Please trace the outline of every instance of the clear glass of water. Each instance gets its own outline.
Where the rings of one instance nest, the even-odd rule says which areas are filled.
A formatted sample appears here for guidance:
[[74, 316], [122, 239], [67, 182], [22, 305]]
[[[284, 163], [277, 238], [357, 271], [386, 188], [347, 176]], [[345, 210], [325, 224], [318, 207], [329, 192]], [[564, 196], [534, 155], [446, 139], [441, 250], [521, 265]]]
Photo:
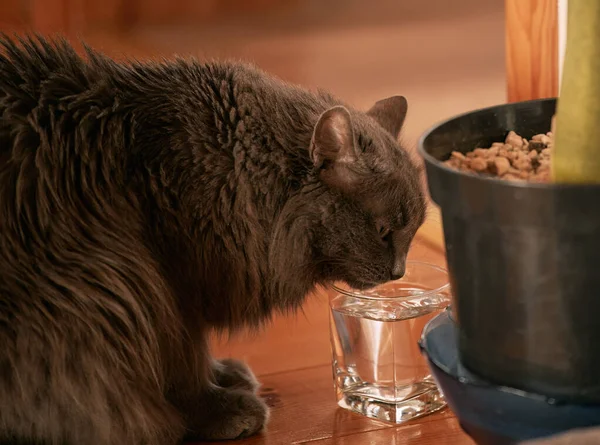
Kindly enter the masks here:
[[425, 359], [421, 354], [418, 344], [424, 325], [450, 305], [451, 296], [447, 273], [443, 268], [423, 262], [407, 261], [406, 272], [403, 278], [366, 291], [358, 291], [346, 286], [334, 286], [336, 291], [330, 301], [330, 329], [333, 357], [334, 381], [338, 403], [341, 407], [382, 421], [401, 423], [438, 411], [446, 406], [444, 398], [431, 376]]

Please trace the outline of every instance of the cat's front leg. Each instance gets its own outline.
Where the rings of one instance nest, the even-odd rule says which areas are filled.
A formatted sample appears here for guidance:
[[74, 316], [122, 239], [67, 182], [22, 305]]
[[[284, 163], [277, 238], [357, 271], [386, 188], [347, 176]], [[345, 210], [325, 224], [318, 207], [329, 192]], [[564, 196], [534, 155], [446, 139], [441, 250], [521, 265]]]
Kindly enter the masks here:
[[228, 388], [212, 385], [200, 394], [178, 401], [177, 405], [186, 422], [187, 432], [184, 439], [189, 441], [208, 440], [231, 440], [251, 436], [263, 430], [269, 418], [268, 405], [253, 392], [235, 387]]
[[[215, 360], [208, 353], [206, 347], [196, 348], [195, 354], [190, 353], [182, 356], [189, 358], [193, 357], [197, 361], [196, 366], [182, 365], [173, 376], [167, 396], [168, 400], [176, 407], [184, 419], [186, 430], [185, 439], [193, 441], [206, 440], [228, 440], [250, 436], [262, 430], [268, 419], [268, 408], [265, 403], [256, 393], [258, 384], [252, 372], [243, 362], [231, 359]], [[194, 376], [188, 369], [207, 369], [208, 374]], [[200, 363], [203, 359], [205, 366]], [[203, 344], [199, 342], [196, 346]]]
[[256, 393], [260, 385], [250, 368], [243, 362], [235, 359], [227, 358], [228, 359], [216, 360], [213, 361], [213, 369], [214, 377], [218, 386], [225, 388], [234, 388], [247, 390]]

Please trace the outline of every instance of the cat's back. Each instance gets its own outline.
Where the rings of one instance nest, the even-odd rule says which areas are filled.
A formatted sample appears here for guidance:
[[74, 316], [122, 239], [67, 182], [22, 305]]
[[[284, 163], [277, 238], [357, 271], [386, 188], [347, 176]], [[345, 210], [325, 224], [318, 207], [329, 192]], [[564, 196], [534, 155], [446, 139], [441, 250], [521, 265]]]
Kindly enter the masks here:
[[[0, 35], [0, 346], [7, 337], [14, 342], [15, 331], [6, 329], [2, 322], [13, 318], [28, 329], [42, 323], [44, 310], [52, 306], [52, 317], [60, 319], [73, 309], [85, 323], [95, 316], [94, 308], [103, 304], [104, 295], [124, 295], [115, 308], [131, 318], [143, 318], [137, 310], [137, 294], [156, 295], [163, 286], [155, 271], [156, 265], [142, 240], [143, 221], [140, 202], [134, 190], [125, 185], [128, 158], [118, 155], [124, 151], [130, 133], [125, 121], [118, 80], [127, 67], [89, 50], [86, 58], [81, 57], [66, 41], [38, 39], [13, 40]], [[66, 312], [55, 310], [53, 305], [64, 304]], [[64, 334], [66, 326], [56, 323], [57, 330]]]
[[12, 39], [0, 35], [0, 295], [0, 303], [11, 295], [20, 294], [18, 284], [25, 282], [31, 289], [40, 285], [39, 276], [58, 269], [57, 264], [78, 263], [92, 244], [113, 243], [121, 227], [132, 228], [137, 222], [135, 212], [128, 212], [132, 201], [123, 196], [120, 180], [127, 165], [116, 154], [122, 147], [126, 134], [116, 112], [118, 97], [112, 81], [120, 65], [89, 50], [88, 59], [82, 58], [65, 40], [48, 41], [42, 38]]
[[50, 118], [49, 112], [54, 112], [53, 118], [59, 117], [61, 113], [67, 113], [77, 105], [76, 99], [86, 92], [90, 93], [92, 88], [103, 76], [101, 64], [97, 64], [94, 68], [76, 53], [66, 41], [59, 40], [50, 42], [42, 38], [14, 39], [0, 36], [0, 116], [2, 120], [2, 131], [9, 129], [14, 133], [17, 126], [27, 124], [26, 119], [33, 119], [32, 125], [47, 126], [55, 123], [43, 120]]
[[[94, 60], [84, 60], [65, 40], [49, 41], [42, 38], [12, 39], [0, 35], [0, 185], [4, 191], [0, 195], [0, 199], [6, 207], [6, 199], [18, 200], [27, 183], [33, 186], [40, 178], [61, 170], [65, 172], [73, 169], [73, 162], [88, 157], [94, 140], [103, 137], [97, 132], [100, 122], [97, 118], [114, 106], [114, 97], [108, 94], [109, 61], [98, 57]], [[6, 190], [15, 187], [12, 196], [6, 196]]]
[[50, 202], [57, 208], [68, 209], [64, 206], [73, 197], [67, 195], [67, 188], [76, 186], [75, 180], [83, 170], [94, 163], [93, 152], [102, 141], [98, 117], [115, 102], [106, 92], [108, 62], [98, 57], [92, 64], [80, 57], [65, 40], [48, 41], [42, 38], [13, 39], [0, 35], [0, 210], [3, 222], [3, 237], [12, 236], [26, 225], [33, 225], [35, 220], [42, 224], [51, 217]]

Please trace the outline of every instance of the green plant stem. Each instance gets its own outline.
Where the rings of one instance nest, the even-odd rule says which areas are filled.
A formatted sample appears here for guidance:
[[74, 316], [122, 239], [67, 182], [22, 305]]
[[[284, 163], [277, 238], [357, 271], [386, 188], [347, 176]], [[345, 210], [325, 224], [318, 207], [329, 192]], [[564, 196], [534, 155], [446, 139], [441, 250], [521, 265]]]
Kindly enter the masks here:
[[600, 0], [569, 0], [568, 9], [568, 19], [567, 40], [560, 97], [558, 101], [552, 167], [554, 181], [562, 183], [600, 183]]

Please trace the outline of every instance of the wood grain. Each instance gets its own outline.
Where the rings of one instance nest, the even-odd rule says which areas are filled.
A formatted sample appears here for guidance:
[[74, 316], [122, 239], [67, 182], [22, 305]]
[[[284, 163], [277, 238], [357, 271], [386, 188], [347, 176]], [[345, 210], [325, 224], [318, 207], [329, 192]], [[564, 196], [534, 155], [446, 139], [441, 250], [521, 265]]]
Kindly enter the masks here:
[[69, 18], [69, 0], [32, 0], [29, 4], [28, 14], [29, 18], [28, 24], [37, 32], [44, 34], [50, 34], [58, 32], [64, 32], [68, 30], [69, 26], [68, 20]]
[[[239, 445], [271, 445], [276, 444], [287, 445], [311, 442], [322, 443], [336, 443], [341, 438], [363, 433], [372, 433], [366, 439], [380, 441], [372, 443], [395, 443], [384, 441], [391, 437], [411, 439], [422, 436], [422, 442], [396, 442], [398, 443], [469, 444], [464, 433], [457, 427], [449, 410], [445, 410], [403, 425], [397, 426], [367, 418], [340, 408], [336, 404], [332, 381], [331, 369], [328, 365], [263, 376], [261, 380], [263, 384], [262, 395], [271, 407], [272, 411], [271, 420], [266, 434], [256, 436], [239, 442]], [[345, 439], [344, 443], [360, 444], [373, 442], [352, 441]], [[442, 436], [448, 441], [432, 441]]]
[[85, 24], [86, 29], [110, 29], [119, 30], [124, 29], [133, 23], [130, 14], [136, 4], [135, 0], [126, 1], [120, 0], [104, 0], [100, 1], [94, 0], [81, 0], [83, 3], [83, 8]]
[[77, 36], [83, 32], [85, 26], [84, 7], [84, 0], [31, 0], [28, 5], [26, 25], [29, 29], [37, 33], [48, 35], [62, 34], [62, 35], [72, 39], [77, 39]]
[[426, 444], [445, 445], [474, 445], [474, 442], [463, 433], [456, 419], [436, 415], [430, 418], [432, 420], [426, 423], [408, 424], [403, 426], [359, 433], [345, 436], [334, 436], [330, 438], [314, 441], [310, 444], [319, 445], [422, 445]]
[[131, 3], [127, 0], [119, 0], [122, 2], [128, 4], [129, 16], [132, 24], [141, 25], [146, 25], [161, 24], [179, 22], [192, 22], [203, 21], [209, 18], [213, 18], [218, 9], [219, 0], [181, 0], [177, 1], [167, 0], [137, 0]]
[[25, 8], [21, 0], [2, 0], [0, 3], [0, 29], [10, 26], [22, 25], [25, 20]]
[[[191, 23], [195, 24], [229, 16], [240, 16], [246, 13], [257, 13], [286, 3], [290, 0], [180, 0], [176, 1], [168, 0], [110, 0], [119, 3], [119, 19], [123, 20], [122, 13], [126, 16], [125, 20], [127, 25], [151, 25], [171, 23]], [[96, 7], [95, 12], [100, 19], [105, 12], [100, 7]]]
[[507, 92], [509, 102], [520, 101], [541, 98], [554, 97], [558, 96], [558, 26], [557, 21], [558, 7], [557, 0], [505, 0], [505, 28], [506, 50]]
[[229, 16], [240, 16], [247, 13], [259, 13], [287, 3], [291, 0], [115, 0], [95, 1], [91, 0], [1, 0], [0, 5], [0, 26], [19, 26], [44, 34], [62, 33], [72, 36], [91, 29], [102, 29], [125, 30], [134, 25], [150, 25], [174, 23], [191, 23], [195, 24]]

